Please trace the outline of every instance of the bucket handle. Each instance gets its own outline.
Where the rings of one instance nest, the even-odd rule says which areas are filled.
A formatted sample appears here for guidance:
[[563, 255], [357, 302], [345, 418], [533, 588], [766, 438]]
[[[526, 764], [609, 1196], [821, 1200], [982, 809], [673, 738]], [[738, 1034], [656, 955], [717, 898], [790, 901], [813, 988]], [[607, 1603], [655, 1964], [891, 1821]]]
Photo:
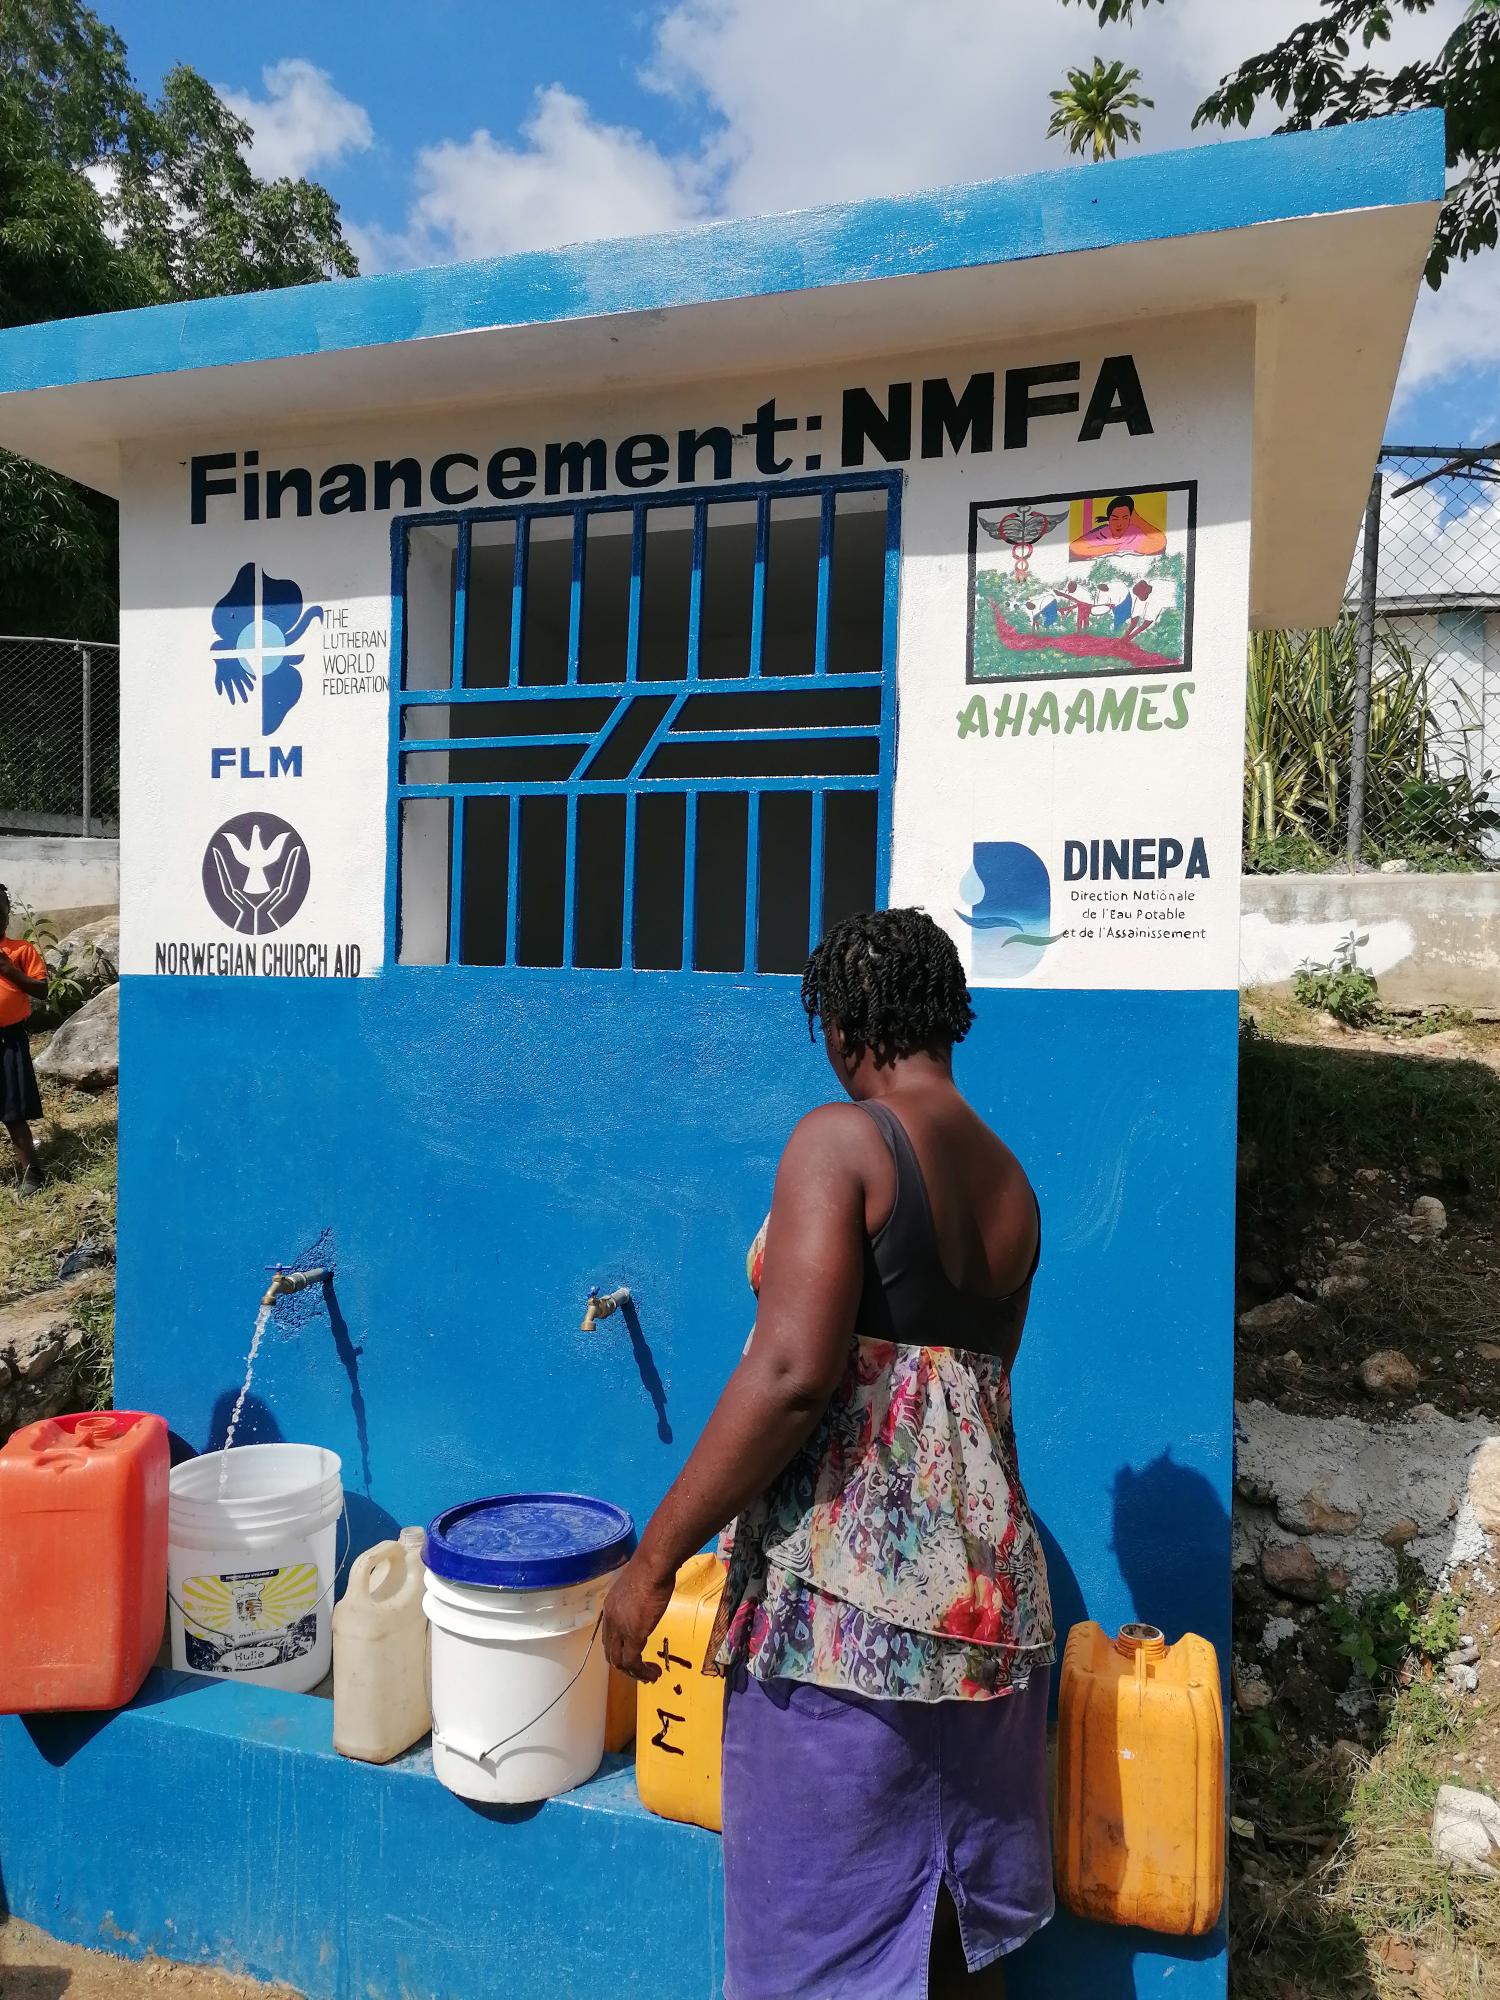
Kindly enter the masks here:
[[[482, 1751], [477, 1751], [439, 1730], [434, 1722], [431, 1729], [432, 1740], [446, 1750], [470, 1762], [482, 1764], [519, 1737], [526, 1734], [569, 1694], [585, 1671], [600, 1634], [603, 1612], [601, 1608], [579, 1668], [560, 1692], [530, 1721], [509, 1733]], [[429, 1712], [431, 1708], [430, 1693], [430, 1661], [429, 1657]]]
[[[347, 1499], [345, 1495], [339, 1521], [345, 1533], [345, 1548], [343, 1561], [336, 1561], [334, 1576], [327, 1589], [320, 1594], [309, 1609], [316, 1612], [337, 1587], [352, 1552], [352, 1529], [349, 1522]], [[226, 1629], [213, 1627], [190, 1615], [167, 1587], [167, 1597], [170, 1605], [179, 1613], [185, 1628], [191, 1627], [195, 1631], [212, 1633], [228, 1637]]]

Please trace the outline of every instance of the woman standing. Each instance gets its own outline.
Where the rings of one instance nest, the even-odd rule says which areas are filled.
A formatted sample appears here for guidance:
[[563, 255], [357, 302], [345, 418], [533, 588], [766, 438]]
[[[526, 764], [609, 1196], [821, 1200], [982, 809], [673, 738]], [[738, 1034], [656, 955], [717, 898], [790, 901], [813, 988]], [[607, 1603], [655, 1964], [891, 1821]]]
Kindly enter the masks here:
[[616, 1667], [650, 1681], [641, 1650], [668, 1602], [677, 1566], [731, 1519], [729, 1574], [712, 1658], [727, 1675], [723, 1795], [728, 2000], [905, 2000], [928, 1993], [1002, 1994], [998, 1962], [1052, 1915], [1045, 1744], [1047, 1684], [1054, 1640], [1043, 1550], [1018, 1476], [1009, 1385], [1040, 1253], [1040, 1212], [1022, 1166], [956, 1090], [951, 1053], [974, 1019], [954, 943], [919, 910], [852, 917], [827, 933], [804, 973], [803, 1000], [851, 1103], [816, 1109], [792, 1133], [776, 1175], [753, 1338], [681, 1474], [652, 1519], [604, 1607], [605, 1648]]

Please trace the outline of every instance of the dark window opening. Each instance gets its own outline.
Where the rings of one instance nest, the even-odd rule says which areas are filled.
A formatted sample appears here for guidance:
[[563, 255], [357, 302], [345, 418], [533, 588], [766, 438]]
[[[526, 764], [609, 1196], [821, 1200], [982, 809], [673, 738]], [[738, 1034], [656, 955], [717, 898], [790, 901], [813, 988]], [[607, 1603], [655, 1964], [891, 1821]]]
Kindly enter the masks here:
[[401, 670], [395, 698], [396, 960], [399, 964], [796, 974], [825, 924], [878, 901], [884, 880], [882, 803], [892, 779], [894, 634], [889, 619], [897, 481], [887, 474], [720, 494], [475, 512], [458, 520], [401, 524]]

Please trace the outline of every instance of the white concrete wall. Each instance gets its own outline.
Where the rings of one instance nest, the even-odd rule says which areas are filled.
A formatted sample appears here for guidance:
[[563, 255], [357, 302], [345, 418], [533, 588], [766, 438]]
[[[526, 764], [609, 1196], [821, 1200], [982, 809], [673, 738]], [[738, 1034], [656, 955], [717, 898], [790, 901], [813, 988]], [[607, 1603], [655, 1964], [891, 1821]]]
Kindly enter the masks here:
[[38, 911], [82, 908], [118, 904], [120, 891], [119, 842], [113, 839], [34, 836], [0, 834], [0, 880], [6, 883], [16, 904]]
[[[1500, 614], [1485, 609], [1459, 609], [1383, 614], [1384, 625], [1392, 638], [1409, 649], [1414, 662], [1425, 667], [1436, 749], [1435, 766], [1443, 775], [1466, 775], [1477, 790], [1486, 786], [1486, 774], [1500, 773]], [[1488, 859], [1500, 860], [1500, 830], [1489, 834], [1483, 846]], [[1500, 800], [1500, 782], [1488, 780], [1492, 806]]]
[[1500, 872], [1427, 875], [1342, 874], [1253, 876], [1244, 878], [1241, 975], [1244, 986], [1287, 987], [1303, 961], [1326, 962], [1350, 931], [1367, 940], [1358, 946], [1358, 962], [1377, 976], [1383, 1000], [1395, 1007], [1451, 1006], [1489, 1014], [1500, 1012]]
[[[924, 904], [971, 950], [973, 935], [959, 913], [977, 842], [1026, 844], [1051, 875], [1051, 943], [1013, 983], [1070, 988], [1230, 988], [1236, 983], [1241, 740], [1247, 592], [1253, 325], [1248, 312], [1066, 332], [1016, 348], [895, 357], [767, 380], [721, 380], [639, 399], [599, 392], [561, 406], [472, 407], [371, 429], [278, 437], [269, 411], [263, 433], [187, 437], [130, 459], [122, 516], [123, 963], [128, 973], [151, 973], [160, 946], [232, 942], [204, 894], [205, 848], [218, 827], [239, 814], [273, 815], [294, 827], [311, 865], [306, 901], [283, 935], [288, 942], [358, 946], [364, 974], [384, 963], [392, 514], [372, 511], [245, 521], [239, 496], [210, 500], [206, 525], [190, 525], [188, 460], [193, 452], [257, 450], [262, 478], [274, 466], [324, 467], [454, 451], [485, 458], [501, 445], [632, 434], [722, 423], [739, 430], [769, 397], [801, 423], [789, 476], [837, 472], [841, 394], [861, 382], [883, 403], [892, 380], [914, 383], [945, 374], [960, 393], [975, 370], [997, 371], [994, 447], [923, 458], [917, 443], [905, 472], [899, 651], [899, 723], [891, 900]], [[1197, 482], [1190, 670], [967, 685], [970, 511], [1083, 493], [1144, 492], [1186, 481]], [[325, 614], [305, 633], [301, 698], [271, 735], [262, 733], [258, 686], [245, 703], [216, 692], [211, 611], [245, 563], [293, 581]], [[1105, 356], [1133, 354], [1150, 416], [1149, 436], [1116, 424], [1080, 442], [1080, 414], [1033, 416], [1025, 448], [1003, 448], [1003, 370], [1077, 360], [1082, 408]], [[1203, 845], [1196, 879], [1066, 882], [1065, 846], [1099, 840]], [[1090, 728], [1095, 696], [1135, 693], [1132, 727]], [[736, 438], [734, 479], [756, 480], [754, 439]], [[301, 774], [268, 775], [270, 755], [298, 748]], [[1000, 726], [996, 703], [1016, 696]]]

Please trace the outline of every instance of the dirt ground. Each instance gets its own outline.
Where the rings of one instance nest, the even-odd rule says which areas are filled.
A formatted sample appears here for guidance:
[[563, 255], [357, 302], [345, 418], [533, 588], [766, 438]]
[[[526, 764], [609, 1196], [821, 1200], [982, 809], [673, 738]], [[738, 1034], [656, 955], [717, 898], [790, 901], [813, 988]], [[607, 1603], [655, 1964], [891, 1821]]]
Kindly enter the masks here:
[[165, 1996], [179, 1994], [202, 2000], [298, 2000], [290, 1987], [266, 1985], [199, 1966], [181, 1965], [157, 1958], [126, 1960], [103, 1951], [88, 1950], [59, 1943], [28, 1924], [12, 1919], [0, 1922], [0, 2000], [165, 2000]]
[[[1402, 1419], [1423, 1403], [1452, 1416], [1500, 1419], [1500, 1024], [1436, 1018], [1352, 1030], [1281, 1000], [1252, 994], [1245, 1003], [1241, 1063], [1237, 1302], [1241, 1313], [1296, 1295], [1308, 1310], [1292, 1334], [1269, 1323], [1241, 1327], [1236, 1340], [1236, 1393], [1296, 1415]], [[1420, 1626], [1394, 1649], [1412, 1648], [1382, 1669], [1358, 1721], [1337, 1702], [1355, 1675], [1355, 1639], [1380, 1634], [1380, 1598], [1302, 1611], [1302, 1658], [1322, 1663], [1299, 1677], [1255, 1651], [1271, 1606], [1254, 1569], [1236, 1572], [1236, 1648], [1269, 1678], [1274, 1700], [1232, 1717], [1231, 1968], [1235, 2000], [1500, 2000], [1500, 1888], [1447, 1874], [1430, 1853], [1429, 1830], [1437, 1788], [1445, 1782], [1493, 1793], [1500, 1768], [1500, 1590], [1492, 1570], [1454, 1575], [1449, 1604], [1480, 1647], [1478, 1688], [1460, 1699], [1443, 1681], [1444, 1638], [1424, 1648]], [[1373, 1353], [1396, 1349], [1408, 1364], [1399, 1385], [1377, 1394], [1365, 1388], [1360, 1364]], [[1444, 1219], [1435, 1235], [1413, 1228], [1414, 1203], [1436, 1197]], [[1426, 1589], [1409, 1585], [1413, 1613], [1426, 1606]]]

